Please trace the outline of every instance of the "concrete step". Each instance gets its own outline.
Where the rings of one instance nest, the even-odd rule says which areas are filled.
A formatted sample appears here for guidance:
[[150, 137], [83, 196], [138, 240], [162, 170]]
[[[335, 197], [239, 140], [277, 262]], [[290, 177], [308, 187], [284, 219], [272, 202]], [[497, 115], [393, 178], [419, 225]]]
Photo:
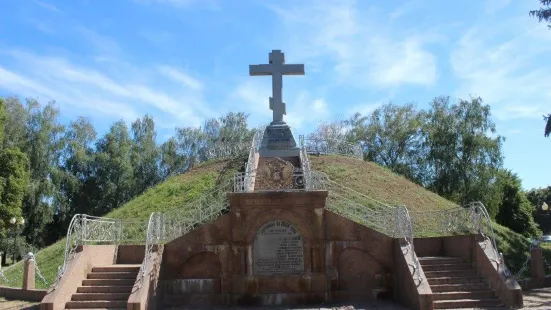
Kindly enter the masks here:
[[88, 274], [87, 278], [90, 279], [136, 279], [138, 274], [137, 272], [93, 272]]
[[432, 265], [437, 264], [437, 265], [444, 264], [459, 264], [464, 263], [463, 259], [459, 257], [418, 257], [419, 261], [422, 266], [428, 265]]
[[431, 264], [422, 266], [424, 272], [432, 271], [451, 270], [473, 270], [473, 266], [469, 263], [459, 263], [457, 264]]
[[127, 301], [130, 295], [130, 293], [75, 293], [77, 294], [73, 294], [71, 300], [74, 301], [104, 301], [123, 300]]
[[101, 308], [110, 308], [108, 309], [117, 308], [123, 308], [127, 307], [127, 300], [123, 300], [121, 301], [71, 301], [67, 302], [65, 308], [68, 309], [80, 309]]
[[77, 288], [77, 293], [130, 293], [132, 290], [133, 286], [82, 286]]
[[92, 268], [92, 272], [137, 272], [141, 269], [141, 265], [129, 264], [116, 264], [118, 265], [97, 266], [96, 266]]
[[431, 278], [427, 278], [427, 280], [430, 286], [435, 285], [455, 285], [460, 284], [464, 285], [475, 284], [484, 283], [484, 279], [482, 277], [476, 276], [472, 276], [474, 277], [447, 277]]
[[489, 289], [489, 287], [486, 283], [482, 282], [477, 282], [479, 283], [463, 284], [440, 284], [430, 285], [430, 287], [433, 293], [446, 292], [455, 292], [466, 291], [485, 290]]
[[493, 291], [486, 289], [488, 290], [470, 291], [444, 292], [433, 293], [433, 301], [442, 300], [454, 300], [477, 299], [483, 299], [494, 298], [496, 297]]
[[426, 271], [424, 272], [427, 279], [432, 278], [453, 277], [475, 277], [477, 276], [477, 272], [475, 270], [471, 269], [469, 270], [448, 270], [430, 271]]
[[489, 298], [487, 299], [469, 299], [447, 300], [441, 300], [433, 302], [434, 309], [451, 309], [472, 308], [497, 307], [502, 306], [502, 304], [500, 300], [496, 298]]
[[86, 279], [82, 281], [82, 286], [132, 286], [134, 285], [135, 279]]

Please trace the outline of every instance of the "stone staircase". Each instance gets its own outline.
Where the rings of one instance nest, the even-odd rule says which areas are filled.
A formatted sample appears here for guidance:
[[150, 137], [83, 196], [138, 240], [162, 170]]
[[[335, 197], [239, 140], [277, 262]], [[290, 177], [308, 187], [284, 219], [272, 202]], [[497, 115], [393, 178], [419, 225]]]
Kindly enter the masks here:
[[434, 309], [484, 308], [491, 307], [503, 307], [502, 303], [497, 297], [494, 292], [485, 281], [483, 277], [479, 276], [471, 264], [458, 257], [419, 257], [419, 260], [430, 287], [433, 293], [433, 301]]
[[70, 309], [126, 309], [128, 300], [140, 269], [140, 265], [120, 264], [107, 266], [99, 266], [93, 267], [91, 272], [87, 275], [87, 279], [82, 281], [82, 286], [78, 287], [76, 293], [72, 295], [71, 301], [67, 302], [65, 308]]

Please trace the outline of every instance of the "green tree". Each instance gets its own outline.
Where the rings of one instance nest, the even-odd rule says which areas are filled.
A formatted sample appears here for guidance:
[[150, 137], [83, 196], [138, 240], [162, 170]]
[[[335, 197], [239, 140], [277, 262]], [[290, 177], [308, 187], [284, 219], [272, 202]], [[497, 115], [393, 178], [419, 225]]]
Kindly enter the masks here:
[[29, 175], [28, 160], [25, 154], [17, 149], [4, 149], [0, 154], [0, 221], [7, 223], [12, 216], [21, 216], [22, 212], [21, 210], [23, 199], [27, 190], [29, 179]]
[[[551, 23], [551, 0], [540, 0], [541, 7], [537, 10], [531, 10], [529, 13], [530, 16], [538, 18], [539, 22], [544, 21]], [[551, 24], [547, 26], [551, 29]]]
[[91, 214], [93, 211], [94, 204], [101, 195], [97, 192], [93, 178], [94, 149], [93, 144], [96, 138], [96, 133], [94, 127], [87, 118], [79, 117], [76, 121], [72, 121], [69, 125], [63, 137], [64, 145], [60, 161], [60, 165], [54, 181], [58, 185], [58, 189], [54, 195], [54, 201], [53, 208], [54, 216], [53, 221], [48, 229], [49, 231], [48, 242], [55, 242], [59, 237], [65, 234], [67, 227], [73, 215], [79, 213]]
[[162, 179], [166, 179], [168, 177], [185, 171], [185, 165], [186, 161], [184, 156], [180, 155], [178, 151], [178, 144], [177, 140], [173, 137], [171, 137], [161, 145], [161, 161], [160, 174]]
[[427, 114], [427, 120], [424, 131], [426, 136], [424, 140], [427, 156], [427, 169], [430, 175], [428, 187], [439, 194], [460, 204], [464, 204], [476, 200], [485, 202], [491, 214], [495, 216], [497, 209], [495, 196], [496, 192], [492, 190], [492, 184], [496, 178], [498, 169], [502, 167], [502, 145], [504, 138], [496, 134], [495, 124], [490, 119], [490, 107], [483, 104], [482, 99], [477, 97], [469, 100], [460, 100], [455, 104], [451, 104], [449, 97], [439, 97], [434, 99]]
[[4, 98], [0, 97], [0, 151], [3, 147], [4, 139], [4, 133], [5, 129], [4, 129], [6, 121], [6, 114], [5, 109], [6, 111], [6, 106]]
[[540, 233], [536, 224], [532, 216], [533, 207], [523, 191], [522, 192], [521, 182], [517, 175], [508, 170], [500, 170], [497, 184], [501, 189], [501, 201], [499, 205], [499, 210], [496, 217], [497, 222], [515, 231], [528, 237], [532, 236], [532, 237], [536, 236]]
[[155, 129], [155, 122], [149, 115], [145, 115], [142, 119], [138, 119], [131, 124], [133, 138], [132, 157], [132, 161], [134, 169], [134, 178], [136, 182], [134, 189], [134, 195], [138, 195], [151, 186], [152, 186], [159, 182], [161, 178], [159, 165], [160, 163], [160, 151], [156, 144], [156, 137], [157, 133]]
[[30, 176], [30, 185], [23, 202], [23, 212], [26, 222], [24, 233], [28, 242], [36, 246], [43, 246], [45, 243], [44, 239], [47, 235], [45, 226], [52, 221], [53, 215], [52, 202], [57, 191], [56, 176], [59, 172], [58, 166], [63, 148], [63, 135], [65, 128], [58, 122], [59, 112], [54, 101], [48, 102], [43, 108], [37, 100], [27, 99], [25, 103], [26, 113], [25, 134], [21, 149], [27, 156], [29, 160]]
[[5, 111], [5, 120], [4, 139], [3, 144], [5, 148], [11, 148], [15, 147], [24, 150], [26, 143], [26, 129], [25, 129], [29, 116], [29, 111], [23, 103], [16, 97], [8, 97], [4, 99]]
[[415, 104], [408, 104], [400, 106], [389, 103], [375, 110], [369, 118], [362, 118], [358, 115], [353, 116], [349, 123], [355, 124], [351, 134], [361, 141], [366, 150], [366, 158], [390, 169], [395, 172], [404, 176], [409, 179], [423, 185], [424, 158], [423, 139], [422, 131], [424, 120], [424, 114], [416, 109]]
[[95, 172], [95, 182], [101, 194], [101, 197], [95, 208], [94, 215], [103, 215], [112, 210], [119, 207], [133, 197], [133, 188], [135, 184], [134, 173], [131, 159], [132, 143], [126, 123], [121, 120], [112, 125], [108, 133], [96, 142], [96, 153], [94, 166]]
[[540, 227], [545, 234], [551, 233], [551, 212], [548, 210], [542, 210], [541, 208], [544, 202], [551, 208], [551, 186], [547, 186], [549, 187], [533, 189], [526, 192], [526, 197], [530, 202], [533, 208], [534, 212], [534, 220]]

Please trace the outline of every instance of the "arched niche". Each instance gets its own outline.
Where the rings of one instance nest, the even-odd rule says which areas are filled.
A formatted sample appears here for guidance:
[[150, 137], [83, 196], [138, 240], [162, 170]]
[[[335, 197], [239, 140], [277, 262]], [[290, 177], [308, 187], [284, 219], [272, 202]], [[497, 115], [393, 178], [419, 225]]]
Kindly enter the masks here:
[[197, 254], [187, 259], [182, 265], [180, 273], [178, 279], [208, 279], [219, 278], [222, 270], [220, 261], [218, 255], [214, 253], [209, 251], [205, 251]]
[[368, 253], [357, 248], [348, 248], [343, 250], [339, 256], [338, 263], [339, 285], [339, 289], [342, 289], [355, 292], [365, 292], [383, 285], [384, 280], [377, 277], [378, 274], [384, 273], [385, 269]]

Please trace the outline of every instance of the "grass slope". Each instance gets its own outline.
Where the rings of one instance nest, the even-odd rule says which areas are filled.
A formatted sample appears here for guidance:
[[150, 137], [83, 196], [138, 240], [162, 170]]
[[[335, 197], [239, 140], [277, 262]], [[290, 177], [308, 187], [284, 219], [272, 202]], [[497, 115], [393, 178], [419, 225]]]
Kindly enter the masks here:
[[[330, 179], [373, 198], [391, 205], [406, 205], [410, 211], [418, 211], [441, 210], [456, 207], [454, 203], [402, 177], [383, 167], [371, 162], [360, 163], [357, 159], [339, 156], [309, 156], [313, 169], [326, 173]], [[495, 222], [493, 226], [496, 237], [496, 241], [499, 251], [503, 253], [507, 267], [515, 274], [521, 269], [529, 256], [529, 241], [521, 235]], [[551, 247], [542, 245], [544, 257], [551, 266]], [[551, 268], [546, 265], [546, 274], [551, 274]], [[530, 267], [528, 262], [528, 268], [524, 274], [529, 277]]]
[[[455, 204], [423, 188], [388, 170], [370, 162], [363, 162], [350, 158], [338, 156], [311, 156], [310, 159], [314, 169], [325, 172], [332, 180], [388, 204], [403, 204], [413, 211], [439, 210], [454, 207]], [[173, 177], [149, 189], [141, 195], [117, 209], [106, 215], [106, 217], [141, 220], [146, 221], [153, 211], [167, 212], [177, 210], [184, 210], [190, 206], [189, 202], [193, 200], [207, 190], [212, 188], [221, 177], [226, 178], [243, 166], [245, 159], [239, 159], [230, 161], [217, 161], [203, 164], [183, 174]], [[528, 243], [526, 239], [504, 227], [495, 224], [498, 247], [504, 254], [508, 267], [514, 272], [519, 271], [528, 256]], [[63, 239], [58, 242], [40, 251], [36, 255], [38, 265], [49, 284], [55, 280], [57, 269], [63, 262], [65, 243]], [[0, 285], [20, 286], [22, 282], [22, 264], [18, 263], [6, 269], [5, 273], [11, 283], [7, 284], [0, 281]], [[551, 262], [551, 249], [546, 249], [547, 261]], [[37, 287], [42, 288], [47, 287], [37, 278]]]

